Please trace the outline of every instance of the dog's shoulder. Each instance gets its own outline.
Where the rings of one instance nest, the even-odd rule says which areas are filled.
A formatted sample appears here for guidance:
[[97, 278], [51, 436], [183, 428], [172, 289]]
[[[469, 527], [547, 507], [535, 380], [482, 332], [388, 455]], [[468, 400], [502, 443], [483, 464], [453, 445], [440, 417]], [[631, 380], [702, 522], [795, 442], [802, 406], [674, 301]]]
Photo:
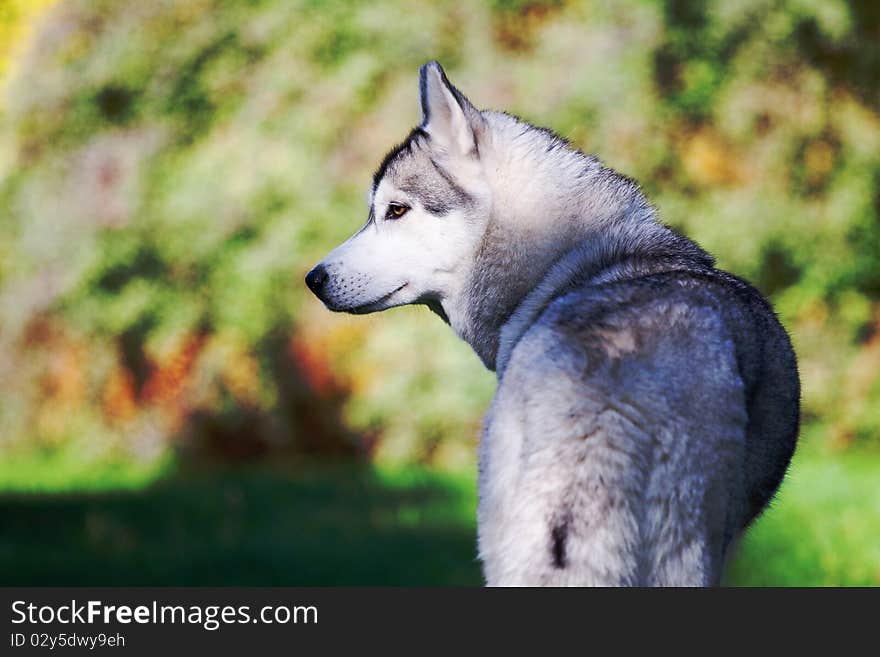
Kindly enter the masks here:
[[[684, 272], [572, 289], [552, 301], [514, 347], [499, 384], [490, 421], [495, 431], [520, 436], [522, 454], [544, 454], [557, 464], [569, 448], [576, 454], [585, 436], [592, 436], [594, 446], [602, 442], [610, 451], [607, 459], [592, 460], [613, 471], [617, 450], [646, 459], [652, 453], [681, 454], [693, 449], [714, 452], [742, 448], [748, 423], [748, 392], [740, 372], [736, 339], [722, 306], [733, 302], [722, 280], [716, 290], [714, 284]], [[701, 467], [709, 468], [716, 456], [707, 455]]]
[[753, 289], [737, 289], [741, 281], [719, 272], [673, 271], [567, 290], [551, 301], [524, 333], [510, 355], [511, 376], [527, 374], [532, 381], [559, 375], [573, 381], [600, 380], [605, 387], [662, 377], [667, 382], [679, 381], [682, 372], [689, 372], [692, 378], [717, 378], [722, 375], [733, 381], [738, 378], [740, 344], [754, 344], [756, 352], [760, 336], [755, 335], [753, 315], [760, 314], [760, 296], [752, 298]]

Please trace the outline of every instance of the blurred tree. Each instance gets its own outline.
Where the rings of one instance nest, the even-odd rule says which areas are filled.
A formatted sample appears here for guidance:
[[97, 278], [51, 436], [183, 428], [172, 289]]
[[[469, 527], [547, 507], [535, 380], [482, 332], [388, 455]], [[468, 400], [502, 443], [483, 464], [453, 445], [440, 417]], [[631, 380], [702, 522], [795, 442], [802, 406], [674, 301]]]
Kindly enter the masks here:
[[[497, 2], [442, 7], [430, 2], [167, 0], [69, 0], [54, 7], [18, 56], [2, 101], [0, 177], [0, 450], [70, 450], [90, 459], [158, 459], [179, 442], [242, 459], [278, 447], [314, 454], [362, 453], [384, 462], [472, 463], [479, 419], [493, 390], [493, 378], [439, 321], [417, 309], [392, 311], [379, 320], [333, 316], [306, 295], [300, 280], [311, 263], [365, 220], [362, 197], [371, 169], [417, 119], [416, 70], [426, 59], [440, 58], [476, 103], [513, 111], [557, 131], [643, 183], [667, 222], [692, 235], [717, 255], [722, 266], [751, 278], [773, 297], [802, 357], [805, 434], [838, 446], [877, 442], [880, 435], [880, 201], [880, 117], [878, 113], [878, 12], [872, 3], [829, 1]], [[3, 5], [0, 30], [22, 32], [22, 2]]]

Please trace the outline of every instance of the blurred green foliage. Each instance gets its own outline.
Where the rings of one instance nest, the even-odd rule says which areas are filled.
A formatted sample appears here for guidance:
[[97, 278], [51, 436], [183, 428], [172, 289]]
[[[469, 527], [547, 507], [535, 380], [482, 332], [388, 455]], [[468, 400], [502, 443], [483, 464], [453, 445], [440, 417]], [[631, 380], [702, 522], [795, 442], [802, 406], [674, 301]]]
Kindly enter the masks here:
[[12, 62], [18, 54], [17, 49], [28, 40], [29, 33], [43, 11], [52, 4], [53, 0], [5, 0], [0, 5], [0, 82], [2, 82]]
[[648, 1], [594, 2], [503, 1], [464, 4], [283, 0], [67, 0], [24, 28], [36, 2], [0, 13], [0, 35], [30, 34], [7, 67], [0, 113], [0, 448], [10, 462], [66, 462], [72, 453], [85, 468], [154, 468], [176, 449], [241, 459], [276, 450], [327, 456], [359, 453], [381, 462], [471, 466], [479, 421], [494, 388], [493, 378], [440, 321], [421, 309], [400, 309], [373, 318], [333, 316], [308, 296], [300, 280], [312, 263], [363, 223], [370, 170], [417, 119], [417, 68], [434, 57], [479, 106], [507, 109], [555, 130], [642, 183], [668, 223], [694, 237], [717, 256], [722, 266], [751, 279], [772, 297], [795, 342], [803, 374], [805, 439], [836, 449], [879, 444], [880, 424], [880, 16], [876, 3], [841, 0]]
[[[643, 184], [667, 222], [691, 235], [718, 256], [721, 265], [753, 280], [773, 298], [802, 359], [806, 435], [838, 447], [877, 442], [880, 435], [880, 219], [879, 12], [873, 3], [838, 0], [711, 2], [495, 2], [454, 6], [425, 2], [192, 1], [72, 0], [58, 4], [39, 22], [9, 72], [0, 112], [0, 223], [0, 448], [5, 452], [74, 450], [93, 463], [161, 460], [176, 443], [242, 458], [280, 447], [296, 452], [364, 453], [382, 462], [426, 462], [456, 467], [472, 463], [479, 418], [494, 389], [493, 378], [441, 323], [418, 308], [393, 311], [379, 319], [330, 316], [304, 291], [300, 278], [312, 263], [361, 224], [370, 170], [417, 119], [416, 70], [430, 57], [442, 60], [460, 87], [482, 106], [508, 109], [556, 130]], [[21, 32], [21, 11], [0, 14], [7, 33]]]

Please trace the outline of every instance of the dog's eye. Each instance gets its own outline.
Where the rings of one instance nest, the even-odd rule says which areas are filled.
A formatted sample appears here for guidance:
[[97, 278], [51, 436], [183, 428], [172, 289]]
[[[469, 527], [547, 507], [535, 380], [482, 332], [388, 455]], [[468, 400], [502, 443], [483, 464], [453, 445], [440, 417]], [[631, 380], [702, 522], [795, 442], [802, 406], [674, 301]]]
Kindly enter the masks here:
[[396, 203], [390, 203], [387, 210], [386, 215], [386, 219], [392, 219], [390, 220], [398, 219], [405, 215], [409, 211], [409, 207], [405, 205]]

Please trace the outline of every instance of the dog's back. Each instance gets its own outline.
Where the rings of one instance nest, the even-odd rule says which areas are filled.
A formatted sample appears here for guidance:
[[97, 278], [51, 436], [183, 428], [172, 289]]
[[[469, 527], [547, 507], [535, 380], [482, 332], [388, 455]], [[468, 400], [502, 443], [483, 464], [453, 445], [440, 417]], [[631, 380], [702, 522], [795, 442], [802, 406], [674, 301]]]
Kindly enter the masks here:
[[700, 264], [654, 273], [644, 262], [636, 276], [618, 273], [579, 282], [577, 274], [545, 299], [543, 309], [512, 348], [486, 425], [481, 457], [480, 549], [490, 584], [716, 585], [730, 541], [763, 509], [778, 486], [793, 453], [797, 435], [799, 386], [794, 356], [786, 334], [763, 298], [749, 285], [731, 275]]

